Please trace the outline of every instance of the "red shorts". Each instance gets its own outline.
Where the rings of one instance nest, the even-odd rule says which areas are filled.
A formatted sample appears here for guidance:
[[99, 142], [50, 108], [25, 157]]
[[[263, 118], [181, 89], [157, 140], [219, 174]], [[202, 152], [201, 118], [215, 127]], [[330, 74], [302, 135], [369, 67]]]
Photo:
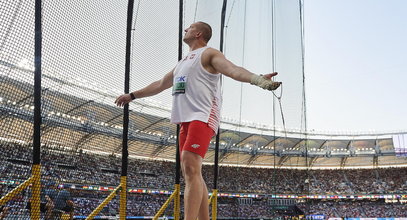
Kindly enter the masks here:
[[205, 155], [210, 145], [210, 141], [214, 135], [214, 131], [209, 127], [207, 123], [200, 121], [193, 121], [181, 123], [181, 126], [179, 136], [180, 154], [184, 150], [197, 154], [204, 158]]

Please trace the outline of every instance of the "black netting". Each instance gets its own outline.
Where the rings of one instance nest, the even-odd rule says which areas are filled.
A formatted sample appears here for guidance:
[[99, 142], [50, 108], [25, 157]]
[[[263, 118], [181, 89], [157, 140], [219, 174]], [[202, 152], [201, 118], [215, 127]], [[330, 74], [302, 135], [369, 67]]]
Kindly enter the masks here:
[[[32, 124], [33, 120], [33, 67], [32, 63], [34, 54], [33, 44], [21, 46], [21, 42], [33, 42], [34, 36], [34, 28], [33, 24], [34, 20], [34, 3], [21, 1], [1, 1], [0, 6], [0, 88], [1, 93], [0, 97], [1, 108], [0, 123], [1, 151], [0, 186], [1, 196], [3, 196], [20, 184], [28, 180], [31, 174], [32, 160], [32, 141], [31, 139], [33, 132]], [[25, 187], [22, 192], [12, 196], [9, 202], [1, 206], [0, 215], [2, 219], [6, 214], [10, 214], [14, 216], [30, 216], [26, 208], [32, 191]]]
[[[115, 98], [124, 93], [126, 39], [127, 1], [57, 1], [43, 0], [42, 5], [42, 21], [41, 174], [39, 200], [33, 200], [36, 194], [32, 171], [38, 168], [33, 162], [34, 83], [34, 1], [0, 1], [0, 197], [0, 219], [29, 219], [34, 207], [39, 206], [42, 219], [87, 218], [121, 182], [123, 127], [123, 109], [114, 105]], [[407, 211], [404, 206], [397, 203], [389, 208], [386, 203], [405, 201], [407, 191], [406, 168], [388, 168], [405, 163], [405, 158], [395, 158], [391, 139], [387, 136], [373, 137], [315, 135], [311, 138], [307, 135], [303, 66], [301, 0], [271, 1], [244, 1], [234, 0], [227, 3], [223, 51], [227, 58], [236, 64], [258, 74], [276, 71], [280, 73], [275, 79], [283, 82], [283, 90], [279, 89], [274, 94], [251, 85], [240, 83], [224, 76], [222, 80], [223, 102], [220, 140], [217, 214], [219, 218], [271, 218], [307, 214], [323, 214], [327, 217], [375, 217], [385, 209], [388, 216], [403, 217]], [[127, 183], [127, 217], [152, 218], [174, 190], [175, 177], [176, 125], [170, 123], [172, 98], [170, 89], [152, 97], [137, 99], [130, 103], [128, 148], [129, 152]], [[130, 56], [130, 91], [138, 90], [159, 79], [174, 68], [178, 60], [178, 31], [186, 29], [192, 22], [203, 21], [212, 25], [213, 33], [209, 46], [220, 50], [220, 37], [222, 0], [184, 0], [184, 11], [179, 14], [179, 0], [141, 0], [134, 3]], [[203, 164], [203, 176], [210, 192], [214, 185], [215, 137], [213, 139]], [[112, 219], [119, 218], [120, 196], [116, 195], [96, 216]], [[164, 216], [174, 216], [174, 202], [163, 211]], [[18, 193], [10, 193], [21, 185], [25, 187]], [[179, 15], [183, 18], [183, 27], [178, 26]], [[184, 56], [189, 48], [184, 44], [182, 50]], [[184, 203], [181, 198], [181, 217]], [[181, 190], [185, 188], [181, 177]], [[348, 211], [354, 207], [356, 212]]]

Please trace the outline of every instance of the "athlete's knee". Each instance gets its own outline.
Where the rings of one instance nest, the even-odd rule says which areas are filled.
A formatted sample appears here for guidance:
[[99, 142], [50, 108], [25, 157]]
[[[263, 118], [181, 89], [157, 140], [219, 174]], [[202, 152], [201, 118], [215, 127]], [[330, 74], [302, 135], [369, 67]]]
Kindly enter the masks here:
[[194, 177], [199, 177], [200, 180], [200, 176], [201, 172], [199, 167], [193, 166], [185, 166], [184, 171], [184, 178], [186, 179]]
[[182, 163], [184, 178], [186, 179], [190, 178], [197, 177], [201, 178], [201, 166], [202, 160], [201, 160], [199, 155], [189, 152], [183, 152], [183, 158], [181, 162]]

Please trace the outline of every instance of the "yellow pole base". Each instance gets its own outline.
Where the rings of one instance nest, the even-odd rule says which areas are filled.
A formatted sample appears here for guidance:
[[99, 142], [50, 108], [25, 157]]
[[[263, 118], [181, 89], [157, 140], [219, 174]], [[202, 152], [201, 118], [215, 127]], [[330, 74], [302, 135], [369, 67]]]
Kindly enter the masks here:
[[32, 179], [33, 177], [32, 184], [32, 188], [31, 207], [31, 212], [30, 212], [32, 220], [40, 220], [40, 198], [41, 184], [40, 180], [41, 176], [41, 168], [40, 164], [33, 164], [32, 171]]
[[[153, 220], [158, 220], [159, 217], [163, 214], [165, 210], [168, 206], [171, 201], [171, 200], [175, 199], [175, 200], [179, 199], [175, 196], [179, 195], [180, 190], [179, 185], [176, 184], [175, 186], [175, 190], [162, 206], [157, 213], [153, 218]], [[177, 213], [174, 213], [174, 218], [176, 214]], [[176, 204], [174, 204], [174, 206], [178, 205]], [[179, 219], [179, 215], [178, 213], [178, 217]], [[174, 208], [175, 210], [175, 206]]]
[[85, 219], [88, 220], [92, 220], [106, 205], [116, 196], [117, 192], [117, 191], [121, 189], [121, 183], [119, 186], [115, 188], [103, 202]]
[[15, 188], [0, 199], [0, 206], [2, 206], [4, 205], [14, 197], [29, 186], [32, 182], [33, 181], [33, 177], [30, 177], [29, 179], [25, 181], [17, 187]]
[[211, 195], [212, 201], [212, 220], [216, 220], [217, 218], [217, 197], [218, 191], [217, 189], [213, 189], [212, 196]]
[[122, 187], [120, 193], [120, 203], [119, 214], [119, 218], [120, 220], [124, 220], [126, 219], [126, 215], [127, 199], [127, 176], [121, 176], [121, 185]]
[[180, 218], [180, 206], [181, 208], [180, 201], [180, 184], [175, 184], [175, 192], [177, 192], [174, 199], [174, 220], [179, 220]]

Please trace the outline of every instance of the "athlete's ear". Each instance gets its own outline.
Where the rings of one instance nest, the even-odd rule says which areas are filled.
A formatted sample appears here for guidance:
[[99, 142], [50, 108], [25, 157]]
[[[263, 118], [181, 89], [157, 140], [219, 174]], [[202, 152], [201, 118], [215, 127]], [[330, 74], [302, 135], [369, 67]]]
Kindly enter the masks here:
[[200, 38], [198, 37], [202, 36], [203, 33], [199, 31], [198, 31], [196, 35], [196, 38]]

